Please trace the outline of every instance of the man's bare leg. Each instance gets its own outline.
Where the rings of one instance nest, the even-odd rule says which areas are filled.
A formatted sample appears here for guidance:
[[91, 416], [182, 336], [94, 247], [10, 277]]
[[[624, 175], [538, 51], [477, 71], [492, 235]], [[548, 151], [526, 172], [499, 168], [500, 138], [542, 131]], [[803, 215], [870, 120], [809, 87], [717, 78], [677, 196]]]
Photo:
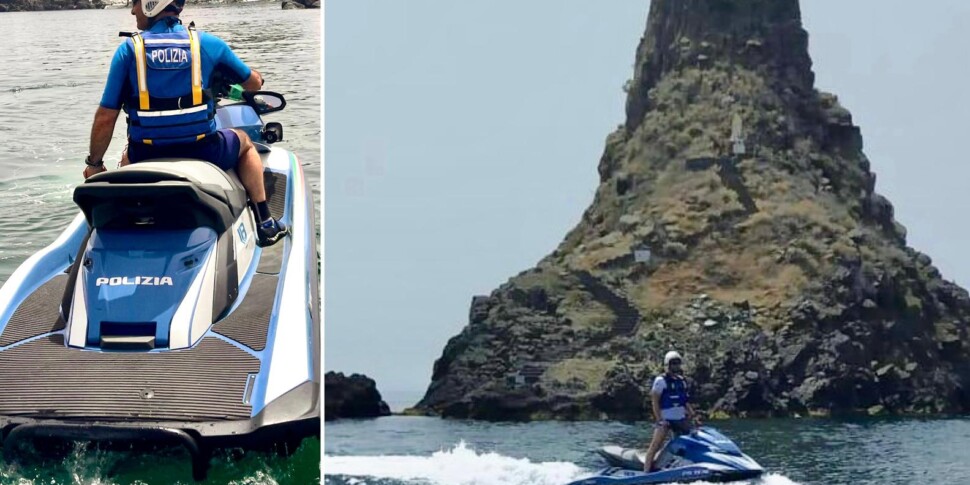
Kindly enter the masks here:
[[649, 472], [651, 471], [656, 455], [667, 436], [668, 428], [666, 427], [657, 426], [654, 430], [653, 436], [644, 459], [644, 471]]
[[264, 183], [264, 167], [257, 151], [249, 136], [243, 131], [233, 129], [240, 141], [240, 150], [237, 171], [241, 182], [245, 188], [250, 199], [257, 207], [257, 229], [258, 245], [263, 246], [268, 246], [276, 243], [289, 233], [288, 229], [270, 214], [266, 199]]
[[257, 151], [249, 136], [243, 130], [233, 129], [240, 141], [240, 148], [239, 159], [237, 170], [240, 180], [245, 188], [250, 199], [254, 203], [266, 202], [264, 182], [264, 167]]

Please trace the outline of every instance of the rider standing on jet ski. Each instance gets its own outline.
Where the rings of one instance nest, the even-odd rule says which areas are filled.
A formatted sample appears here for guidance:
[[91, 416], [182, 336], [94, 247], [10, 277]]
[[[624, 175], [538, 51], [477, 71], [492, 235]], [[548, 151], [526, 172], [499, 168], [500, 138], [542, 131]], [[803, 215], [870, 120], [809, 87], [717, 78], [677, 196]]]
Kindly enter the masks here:
[[682, 372], [683, 359], [679, 353], [675, 351], [666, 352], [664, 359], [665, 372], [654, 379], [651, 390], [652, 411], [655, 423], [653, 437], [644, 460], [644, 471], [648, 472], [652, 471], [655, 455], [671, 431], [680, 434], [689, 434], [696, 415], [689, 401], [689, 392], [687, 384]]
[[111, 63], [107, 84], [93, 123], [89, 155], [86, 160], [85, 178], [106, 170], [102, 159], [108, 148], [120, 110], [123, 106], [129, 119], [127, 158], [132, 163], [157, 158], [189, 158], [206, 160], [225, 170], [236, 168], [241, 181], [258, 212], [257, 239], [260, 246], [274, 245], [288, 233], [288, 229], [272, 217], [266, 200], [262, 162], [250, 138], [244, 131], [232, 129], [217, 130], [215, 120], [216, 104], [208, 88], [216, 68], [224, 69], [240, 80], [244, 90], [255, 91], [261, 88], [263, 80], [260, 74], [243, 63], [224, 41], [213, 35], [194, 31], [194, 26], [182, 27], [179, 17], [186, 0], [135, 0], [131, 11], [141, 32], [133, 35], [119, 46]]

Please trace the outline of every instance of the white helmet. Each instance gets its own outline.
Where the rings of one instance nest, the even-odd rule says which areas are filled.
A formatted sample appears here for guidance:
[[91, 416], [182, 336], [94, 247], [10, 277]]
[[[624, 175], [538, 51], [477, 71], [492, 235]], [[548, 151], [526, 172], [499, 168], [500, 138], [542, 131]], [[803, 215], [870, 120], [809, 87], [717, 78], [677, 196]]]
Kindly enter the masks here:
[[664, 359], [664, 367], [669, 366], [670, 362], [675, 359], [683, 361], [682, 356], [676, 351], [670, 351], [665, 354]]
[[184, 1], [172, 0], [139, 0], [141, 3], [142, 11], [148, 18], [152, 18], [158, 15], [170, 5], [174, 3], [180, 8], [184, 5]]

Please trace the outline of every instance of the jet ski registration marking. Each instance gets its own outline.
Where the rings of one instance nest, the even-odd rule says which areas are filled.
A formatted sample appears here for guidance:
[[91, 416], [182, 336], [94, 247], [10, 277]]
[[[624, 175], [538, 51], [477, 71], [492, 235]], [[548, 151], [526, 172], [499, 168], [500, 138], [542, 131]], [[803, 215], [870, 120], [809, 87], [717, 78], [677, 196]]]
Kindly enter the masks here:
[[706, 469], [686, 469], [681, 472], [682, 477], [688, 478], [686, 477], [694, 478], [703, 477], [708, 475], [712, 472]]
[[146, 286], [173, 286], [173, 281], [171, 277], [136, 276], [132, 277], [124, 276], [126, 277], [100, 277], [96, 279], [96, 286], [108, 285], [109, 286], [129, 286], [133, 285]]

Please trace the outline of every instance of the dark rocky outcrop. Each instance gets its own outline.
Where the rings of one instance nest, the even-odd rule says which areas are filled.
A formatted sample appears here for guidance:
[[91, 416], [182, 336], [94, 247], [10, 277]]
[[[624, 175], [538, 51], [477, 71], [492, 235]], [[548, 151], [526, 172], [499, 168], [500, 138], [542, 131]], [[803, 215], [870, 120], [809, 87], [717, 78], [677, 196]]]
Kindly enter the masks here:
[[321, 8], [321, 4], [320, 0], [283, 0], [282, 5], [282, 9], [304, 9], [306, 8], [317, 9]]
[[[637, 50], [634, 77], [627, 85], [626, 122], [610, 135], [598, 167], [600, 182], [594, 201], [555, 252], [486, 296], [474, 297], [468, 326], [449, 341], [433, 369], [431, 384], [415, 411], [443, 416], [491, 419], [632, 419], [646, 416], [647, 385], [666, 351], [674, 347], [684, 353], [701, 407], [719, 415], [772, 415], [850, 413], [965, 413], [970, 411], [970, 298], [965, 290], [942, 278], [929, 257], [907, 246], [905, 229], [894, 220], [892, 203], [875, 192], [875, 176], [864, 153], [860, 131], [834, 95], [817, 91], [797, 0], [652, 0], [645, 34]], [[733, 125], [741, 123], [739, 136], [732, 137]]]
[[348, 377], [341, 373], [331, 372], [325, 373], [325, 421], [343, 418], [370, 418], [390, 415], [389, 407], [383, 400], [376, 387], [375, 381], [363, 375], [355, 374]]

